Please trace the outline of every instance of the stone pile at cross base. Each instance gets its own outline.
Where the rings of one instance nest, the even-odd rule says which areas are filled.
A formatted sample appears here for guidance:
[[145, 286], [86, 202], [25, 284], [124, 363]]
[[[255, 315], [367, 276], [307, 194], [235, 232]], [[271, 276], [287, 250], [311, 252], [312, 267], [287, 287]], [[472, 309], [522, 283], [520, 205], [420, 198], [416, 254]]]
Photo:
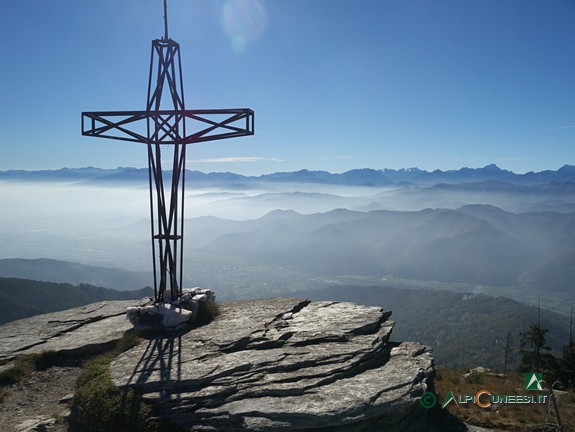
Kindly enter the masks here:
[[[388, 319], [392, 313], [381, 308], [338, 302], [311, 302], [300, 299], [266, 299], [219, 304], [221, 314], [208, 324], [196, 327], [185, 333], [150, 336], [135, 347], [116, 358], [110, 365], [111, 376], [117, 386], [134, 388], [154, 409], [158, 416], [169, 418], [186, 430], [203, 431], [416, 431], [441, 430], [429, 423], [429, 412], [418, 402], [422, 393], [433, 388], [433, 359], [429, 348], [414, 342], [389, 342], [394, 323]], [[133, 327], [125, 317], [125, 310], [135, 302], [99, 302], [80, 308], [20, 320], [0, 327], [0, 361], [6, 362], [20, 354], [52, 350], [73, 355], [104, 348]]]

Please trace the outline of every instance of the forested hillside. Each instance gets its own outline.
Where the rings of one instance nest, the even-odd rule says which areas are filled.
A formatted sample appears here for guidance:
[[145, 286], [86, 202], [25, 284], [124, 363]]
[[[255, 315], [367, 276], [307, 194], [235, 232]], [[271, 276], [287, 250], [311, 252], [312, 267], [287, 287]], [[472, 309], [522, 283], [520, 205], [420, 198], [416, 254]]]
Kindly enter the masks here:
[[43, 313], [58, 311], [80, 306], [95, 302], [107, 300], [119, 300], [140, 299], [147, 296], [153, 295], [153, 290], [149, 287], [132, 291], [120, 291], [83, 284], [77, 285], [37, 281], [25, 279], [7, 278], [0, 278], [0, 324]]
[[[512, 337], [514, 352], [511, 360], [516, 366], [520, 360], [519, 349], [521, 334], [527, 331], [530, 325], [536, 322], [537, 309], [507, 298], [475, 294], [423, 289], [401, 289], [382, 286], [335, 286], [323, 289], [303, 292], [295, 294], [315, 300], [351, 301], [361, 304], [379, 306], [392, 311], [391, 319], [397, 323], [392, 334], [392, 340], [409, 340], [418, 341], [432, 347], [437, 364], [455, 367], [478, 366], [502, 368], [506, 335], [510, 333]], [[542, 327], [549, 330], [546, 336], [548, 342], [556, 354], [560, 353], [563, 345], [568, 343], [569, 318], [543, 309], [542, 314]]]
[[75, 262], [42, 258], [36, 259], [12, 259], [0, 259], [0, 277], [11, 278], [23, 278], [41, 281], [78, 284], [84, 284], [124, 291], [136, 290], [146, 286], [154, 281], [149, 273], [129, 271], [119, 268], [86, 265]]

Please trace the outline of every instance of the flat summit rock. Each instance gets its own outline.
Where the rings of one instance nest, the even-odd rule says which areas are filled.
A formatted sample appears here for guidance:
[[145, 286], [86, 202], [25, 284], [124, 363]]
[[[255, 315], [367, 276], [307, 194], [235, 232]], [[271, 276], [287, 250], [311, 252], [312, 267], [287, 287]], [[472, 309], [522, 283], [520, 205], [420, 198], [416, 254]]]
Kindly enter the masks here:
[[297, 299], [272, 299], [234, 302], [220, 305], [221, 314], [209, 324], [194, 329], [183, 335], [153, 338], [124, 353], [112, 362], [110, 370], [114, 383], [120, 387], [130, 386], [156, 407], [161, 417], [168, 417], [187, 430], [206, 431], [367, 431], [378, 430], [409, 431], [425, 430], [428, 412], [420, 406], [419, 397], [433, 384], [433, 360], [429, 349], [417, 343], [391, 343], [389, 339], [394, 323], [388, 320], [392, 313], [381, 308], [336, 302], [313, 302]]
[[15, 321], [2, 325], [0, 335], [0, 363], [4, 363], [13, 359], [19, 355], [53, 350], [59, 352], [73, 354], [83, 352], [97, 351], [117, 340], [121, 339], [126, 331], [133, 327], [125, 317], [126, 308], [135, 304], [134, 300], [122, 301], [99, 302], [59, 312], [55, 312], [36, 316]]

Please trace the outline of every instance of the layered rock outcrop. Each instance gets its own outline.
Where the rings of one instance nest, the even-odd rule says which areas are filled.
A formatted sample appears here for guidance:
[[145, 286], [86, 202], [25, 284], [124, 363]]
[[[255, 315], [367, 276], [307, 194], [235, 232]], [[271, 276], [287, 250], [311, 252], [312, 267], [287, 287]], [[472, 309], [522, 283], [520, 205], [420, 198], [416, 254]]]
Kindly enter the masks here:
[[[141, 344], [117, 357], [110, 366], [111, 377], [117, 386], [133, 388], [154, 406], [158, 416], [169, 418], [186, 430], [203, 431], [317, 431], [353, 432], [385, 430], [394, 431], [414, 431], [447, 430], [429, 422], [429, 413], [419, 402], [421, 394], [433, 387], [433, 360], [429, 348], [413, 342], [389, 342], [394, 323], [389, 320], [391, 313], [381, 308], [336, 302], [311, 302], [301, 299], [269, 299], [234, 302], [220, 305], [220, 315], [210, 323], [185, 332], [148, 336]], [[135, 302], [114, 301], [97, 303], [80, 308], [34, 317], [3, 325], [0, 334], [0, 365], [21, 354], [51, 350], [74, 356], [100, 350], [123, 336], [133, 326], [125, 317], [126, 308]], [[459, 423], [453, 430], [464, 430]]]
[[221, 315], [209, 324], [182, 335], [154, 338], [119, 356], [111, 365], [111, 376], [116, 385], [133, 387], [158, 409], [160, 415], [168, 417], [186, 429], [213, 431], [249, 430], [254, 431], [370, 431], [382, 426], [385, 430], [404, 431], [426, 430], [427, 412], [419, 404], [419, 396], [432, 384], [433, 360], [428, 348], [416, 343], [390, 343], [389, 338], [394, 323], [388, 320], [392, 313], [381, 308], [334, 302], [313, 302], [290, 299], [274, 299], [236, 302], [221, 305]]
[[132, 324], [125, 318], [126, 308], [134, 305], [134, 300], [122, 301], [100, 302], [59, 312], [49, 313], [15, 321], [2, 325], [0, 335], [0, 364], [7, 362], [22, 354], [38, 353], [44, 351], [55, 351], [72, 355], [94, 352], [104, 348], [111, 343], [122, 338], [125, 332], [132, 328]]

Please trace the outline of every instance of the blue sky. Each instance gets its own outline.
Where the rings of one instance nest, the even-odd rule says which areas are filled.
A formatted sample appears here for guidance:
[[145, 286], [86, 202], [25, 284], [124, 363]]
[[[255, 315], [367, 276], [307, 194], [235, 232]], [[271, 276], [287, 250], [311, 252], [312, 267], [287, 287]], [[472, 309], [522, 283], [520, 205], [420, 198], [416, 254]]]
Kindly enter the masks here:
[[[190, 145], [188, 168], [204, 171], [231, 171], [246, 174], [312, 169], [340, 172], [355, 168], [391, 168], [454, 169], [492, 164], [517, 172], [538, 171], [575, 163], [575, 2], [566, 0], [168, 0], [170, 36], [181, 44], [187, 109], [249, 107], [256, 111], [256, 136]], [[151, 40], [163, 36], [163, 0], [24, 0], [3, 2], [0, 18], [0, 119], [0, 170], [96, 166], [146, 166], [146, 149], [137, 144], [82, 137], [79, 131], [81, 111], [144, 109]]]

